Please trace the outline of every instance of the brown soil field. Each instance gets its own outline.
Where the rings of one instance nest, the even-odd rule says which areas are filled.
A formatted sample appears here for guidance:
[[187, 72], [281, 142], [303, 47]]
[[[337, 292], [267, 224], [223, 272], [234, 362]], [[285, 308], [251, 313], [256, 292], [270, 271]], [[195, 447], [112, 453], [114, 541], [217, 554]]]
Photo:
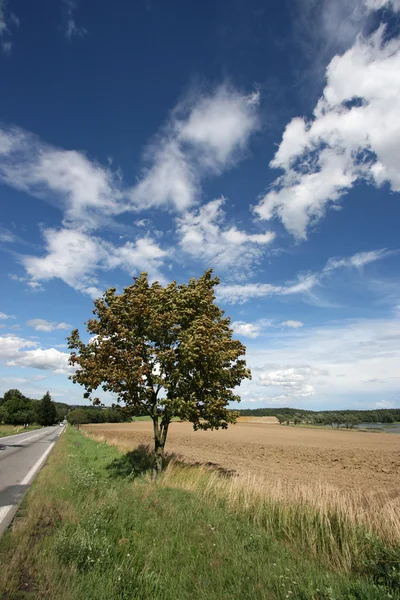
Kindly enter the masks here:
[[[369, 433], [341, 430], [322, 430], [280, 426], [262, 423], [240, 422], [226, 430], [210, 431], [194, 431], [190, 423], [174, 422], [170, 425], [166, 448], [167, 452], [176, 454], [186, 462], [203, 464], [220, 468], [240, 474], [252, 474], [269, 479], [300, 483], [323, 483], [349, 490], [356, 487], [359, 491], [386, 492], [393, 498], [400, 495], [400, 436], [381, 433]], [[114, 424], [91, 424], [83, 427], [92, 435], [128, 450], [141, 444], [152, 445], [152, 424], [149, 420], [134, 423]]]
[[242, 416], [237, 418], [237, 422], [242, 423], [246, 422], [249, 423], [253, 422], [256, 423], [262, 423], [275, 424], [279, 425], [279, 422], [277, 418], [268, 416], [264, 417], [250, 417]]

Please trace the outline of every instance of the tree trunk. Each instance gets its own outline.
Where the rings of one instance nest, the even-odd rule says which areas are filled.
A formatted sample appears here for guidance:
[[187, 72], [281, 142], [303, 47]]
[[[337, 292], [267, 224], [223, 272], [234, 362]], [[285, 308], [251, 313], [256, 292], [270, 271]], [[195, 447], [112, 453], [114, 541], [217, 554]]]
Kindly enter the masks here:
[[154, 464], [153, 468], [152, 479], [155, 480], [159, 476], [162, 471], [163, 465], [164, 451], [167, 434], [169, 423], [169, 421], [163, 420], [159, 426], [158, 416], [153, 418], [154, 440]]

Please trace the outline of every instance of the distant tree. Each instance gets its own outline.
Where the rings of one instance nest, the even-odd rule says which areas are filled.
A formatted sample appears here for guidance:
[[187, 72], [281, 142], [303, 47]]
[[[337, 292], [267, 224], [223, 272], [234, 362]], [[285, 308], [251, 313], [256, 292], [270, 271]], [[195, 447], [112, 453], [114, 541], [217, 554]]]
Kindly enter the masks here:
[[0, 421], [7, 424], [16, 425], [23, 425], [28, 423], [32, 423], [35, 419], [34, 406], [34, 402], [24, 396], [16, 397], [18, 396], [10, 397], [8, 394], [6, 402], [4, 402], [0, 409]]
[[278, 420], [281, 426], [284, 422], [285, 424], [286, 419], [285, 415], [282, 415], [279, 414], [275, 415]]
[[36, 412], [37, 416], [37, 420], [40, 425], [47, 426], [53, 425], [57, 420], [57, 410], [55, 405], [51, 398], [50, 393], [46, 392], [42, 399], [37, 403]]
[[67, 419], [67, 420], [71, 425], [78, 426], [82, 424], [89, 423], [89, 418], [87, 415], [87, 411], [81, 408], [77, 408], [72, 410], [68, 412]]
[[0, 398], [0, 406], [1, 406], [10, 400], [15, 399], [21, 400], [25, 399], [25, 396], [17, 389], [11, 389], [4, 393], [4, 394], [3, 398]]
[[381, 413], [380, 417], [380, 421], [383, 423], [394, 423], [395, 421], [394, 417], [387, 411], [383, 413]]
[[232, 391], [243, 379], [251, 376], [244, 359], [245, 348], [240, 341], [232, 339], [233, 332], [229, 320], [215, 303], [214, 287], [219, 283], [210, 270], [197, 280], [191, 279], [187, 285], [173, 282], [163, 288], [157, 281], [150, 286], [146, 272], [135, 278], [134, 283], [118, 296], [114, 287], [106, 291], [103, 297], [95, 301], [94, 318], [87, 321], [87, 331], [96, 337], [86, 345], [81, 341], [78, 330], [74, 330], [69, 338], [70, 364], [78, 368], [70, 378], [86, 388], [85, 398], [90, 398], [93, 391], [100, 387], [115, 394], [118, 401], [134, 409], [143, 411], [153, 419], [154, 443], [154, 478], [161, 471], [165, 444], [169, 425], [173, 417], [192, 422], [194, 429], [212, 429], [225, 428], [236, 420], [236, 413], [228, 409], [230, 401], [241, 401]]
[[343, 421], [347, 429], [352, 428], [357, 424], [361, 422], [360, 421], [356, 414], [350, 413], [346, 413], [343, 418]]

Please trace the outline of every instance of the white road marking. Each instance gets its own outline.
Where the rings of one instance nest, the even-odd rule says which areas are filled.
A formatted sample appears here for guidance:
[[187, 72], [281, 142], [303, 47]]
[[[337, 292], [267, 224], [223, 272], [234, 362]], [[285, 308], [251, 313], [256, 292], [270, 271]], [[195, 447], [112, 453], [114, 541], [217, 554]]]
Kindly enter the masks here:
[[55, 444], [53, 441], [47, 449], [43, 454], [33, 466], [24, 478], [21, 480], [20, 485], [25, 485], [29, 484], [31, 480], [40, 468], [51, 451]]
[[7, 506], [0, 507], [0, 523], [4, 520], [8, 513], [13, 507], [12, 505], [5, 505]]

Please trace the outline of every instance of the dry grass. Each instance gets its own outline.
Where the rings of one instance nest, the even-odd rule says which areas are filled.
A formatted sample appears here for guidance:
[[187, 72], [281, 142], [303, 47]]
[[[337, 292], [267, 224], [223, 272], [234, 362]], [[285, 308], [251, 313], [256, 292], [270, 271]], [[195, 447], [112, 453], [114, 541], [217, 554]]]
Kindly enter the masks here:
[[265, 527], [269, 530], [278, 531], [287, 541], [300, 543], [302, 547], [307, 548], [316, 558], [320, 552], [329, 554], [337, 568], [351, 569], [359, 556], [364, 550], [365, 541], [364, 532], [371, 532], [391, 546], [400, 545], [400, 498], [391, 499], [389, 495], [372, 493], [368, 495], [359, 491], [345, 492], [326, 484], [292, 484], [286, 481], [273, 481], [261, 480], [253, 476], [222, 477], [217, 473], [201, 467], [187, 467], [171, 462], [162, 476], [162, 485], [169, 485], [201, 493], [205, 499], [214, 503], [224, 502], [231, 512], [241, 515], [248, 514], [254, 522]]

